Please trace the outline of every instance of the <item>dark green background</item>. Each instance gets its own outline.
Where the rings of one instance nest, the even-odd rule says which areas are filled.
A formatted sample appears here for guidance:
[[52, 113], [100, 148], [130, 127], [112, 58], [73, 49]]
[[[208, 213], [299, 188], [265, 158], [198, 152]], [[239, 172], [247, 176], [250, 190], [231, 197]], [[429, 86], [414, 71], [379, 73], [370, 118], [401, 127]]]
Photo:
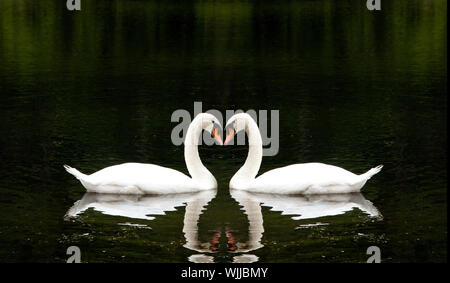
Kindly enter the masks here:
[[[268, 1], [144, 1], [82, 0], [82, 11], [73, 12], [66, 10], [65, 1], [0, 0], [0, 262], [65, 262], [67, 246], [76, 245], [81, 248], [83, 262], [184, 262], [194, 252], [185, 248], [182, 230], [184, 206], [146, 223], [152, 230], [118, 226], [119, 222], [132, 221], [90, 210], [74, 221], [64, 221], [63, 216], [73, 203], [83, 196], [84, 188], [61, 168], [65, 162], [88, 174], [114, 164], [132, 161], [159, 164], [185, 172], [182, 147], [171, 144], [170, 133], [175, 124], [170, 122], [171, 113], [178, 108], [193, 112], [194, 101], [203, 101], [203, 110], [252, 109], [278, 109], [280, 114], [280, 150], [278, 155], [264, 158], [260, 172], [289, 164], [314, 161], [328, 163], [361, 173], [379, 164], [385, 164], [383, 171], [368, 182], [362, 192], [383, 214], [383, 221], [373, 221], [359, 211], [307, 221], [297, 221], [263, 206], [264, 224], [263, 248], [253, 252], [261, 262], [365, 262], [367, 246], [375, 245], [381, 248], [383, 262], [444, 262], [447, 255], [446, 131], [447, 99], [447, 0], [382, 1], [382, 11], [368, 12], [364, 0]], [[205, 240], [212, 235], [211, 230], [228, 225], [239, 231], [237, 236], [246, 237], [247, 218], [228, 192], [228, 181], [245, 159], [248, 147], [204, 147], [199, 150], [203, 161], [219, 181], [218, 193], [200, 219], [199, 229]], [[214, 255], [217, 262], [230, 262], [232, 255], [224, 248]], [[296, 229], [301, 223], [328, 222], [328, 226]]]

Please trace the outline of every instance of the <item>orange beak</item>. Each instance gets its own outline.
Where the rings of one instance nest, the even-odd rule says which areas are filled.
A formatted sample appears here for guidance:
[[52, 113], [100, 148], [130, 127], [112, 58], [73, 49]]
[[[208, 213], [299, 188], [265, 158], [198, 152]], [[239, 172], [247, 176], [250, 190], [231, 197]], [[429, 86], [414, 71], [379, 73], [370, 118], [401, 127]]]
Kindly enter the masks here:
[[232, 129], [230, 128], [225, 140], [224, 145], [227, 145], [229, 142], [233, 137], [235, 133], [234, 129]]
[[222, 139], [219, 134], [217, 128], [216, 128], [214, 129], [213, 129], [212, 133], [216, 141], [221, 145], [223, 145]]

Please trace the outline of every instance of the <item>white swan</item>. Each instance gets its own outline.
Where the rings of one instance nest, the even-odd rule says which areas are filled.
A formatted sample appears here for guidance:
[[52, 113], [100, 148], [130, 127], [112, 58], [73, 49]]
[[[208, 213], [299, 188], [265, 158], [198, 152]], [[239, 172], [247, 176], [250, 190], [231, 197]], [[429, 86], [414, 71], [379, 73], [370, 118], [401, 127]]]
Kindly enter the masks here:
[[248, 136], [249, 148], [248, 156], [244, 164], [231, 179], [229, 184], [231, 189], [245, 190], [253, 192], [287, 194], [319, 194], [359, 192], [366, 182], [370, 178], [381, 170], [382, 164], [376, 167], [371, 169], [364, 174], [358, 175], [336, 166], [319, 163], [308, 163], [291, 165], [271, 170], [255, 178], [259, 170], [262, 160], [262, 141], [258, 126], [251, 116], [246, 113], [241, 113], [231, 116], [226, 125], [227, 135], [225, 145], [233, 138], [234, 134], [244, 129]]
[[184, 155], [187, 168], [192, 178], [176, 170], [151, 164], [133, 163], [127, 163], [111, 166], [98, 171], [90, 175], [83, 174], [76, 169], [64, 164], [64, 167], [68, 172], [76, 177], [89, 192], [104, 193], [131, 194], [157, 194], [182, 193], [213, 189], [217, 188], [217, 181], [207, 168], [201, 162], [198, 151], [198, 142], [203, 129], [211, 133], [219, 144], [223, 144], [217, 128], [221, 128], [220, 123], [213, 115], [206, 113], [201, 113], [195, 117], [189, 126], [184, 143]]

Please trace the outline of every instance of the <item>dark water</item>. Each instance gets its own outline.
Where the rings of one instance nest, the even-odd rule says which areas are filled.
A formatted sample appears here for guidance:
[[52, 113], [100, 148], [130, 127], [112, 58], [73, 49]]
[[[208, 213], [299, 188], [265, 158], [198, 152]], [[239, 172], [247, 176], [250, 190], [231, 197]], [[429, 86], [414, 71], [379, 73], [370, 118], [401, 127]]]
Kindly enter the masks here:
[[[446, 166], [447, 66], [447, 1], [382, 1], [382, 12], [368, 12], [363, 1], [145, 1], [106, 1], [82, 0], [82, 12], [68, 12], [63, 1], [1, 0], [0, 5], [0, 262], [66, 262], [68, 246], [79, 246], [83, 262], [184, 262], [189, 261], [240, 262], [366, 262], [368, 246], [379, 246], [382, 262], [446, 262], [447, 220]], [[276, 156], [264, 157], [260, 172], [293, 163], [322, 162], [339, 166], [359, 174], [378, 164], [385, 164], [383, 170], [366, 184], [361, 195], [294, 197], [271, 195], [230, 194], [227, 182], [244, 161], [249, 147], [202, 146], [199, 151], [203, 161], [219, 181], [218, 192], [185, 195], [152, 197], [84, 195], [85, 189], [61, 167], [65, 162], [88, 174], [107, 166], [130, 161], [160, 164], [186, 173], [182, 147], [171, 144], [170, 133], [176, 124], [169, 121], [174, 110], [185, 109], [192, 113], [195, 100], [203, 103], [203, 109], [280, 110], [280, 149]]]

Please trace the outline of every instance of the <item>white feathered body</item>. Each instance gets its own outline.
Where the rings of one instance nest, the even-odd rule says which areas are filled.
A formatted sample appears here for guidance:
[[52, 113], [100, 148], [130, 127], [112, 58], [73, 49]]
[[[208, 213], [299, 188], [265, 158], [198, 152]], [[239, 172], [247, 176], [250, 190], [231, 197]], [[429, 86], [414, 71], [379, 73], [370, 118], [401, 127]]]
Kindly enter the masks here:
[[254, 179], [242, 178], [238, 174], [234, 176], [230, 182], [230, 188], [265, 193], [292, 194], [319, 194], [342, 193], [350, 193], [359, 192], [366, 182], [372, 176], [380, 171], [382, 166], [374, 168], [363, 174], [358, 175], [339, 167], [321, 163], [306, 163], [291, 165], [271, 170]]
[[134, 163], [123, 163], [125, 164], [116, 165], [104, 168], [90, 175], [86, 175], [71, 167], [65, 166], [66, 170], [80, 180], [82, 184], [88, 192], [105, 193], [130, 194], [144, 194], [179, 193], [192, 192], [202, 190], [213, 189], [218, 185], [211, 182], [211, 184], [198, 183], [194, 180], [186, 175], [176, 170], [152, 164]]

